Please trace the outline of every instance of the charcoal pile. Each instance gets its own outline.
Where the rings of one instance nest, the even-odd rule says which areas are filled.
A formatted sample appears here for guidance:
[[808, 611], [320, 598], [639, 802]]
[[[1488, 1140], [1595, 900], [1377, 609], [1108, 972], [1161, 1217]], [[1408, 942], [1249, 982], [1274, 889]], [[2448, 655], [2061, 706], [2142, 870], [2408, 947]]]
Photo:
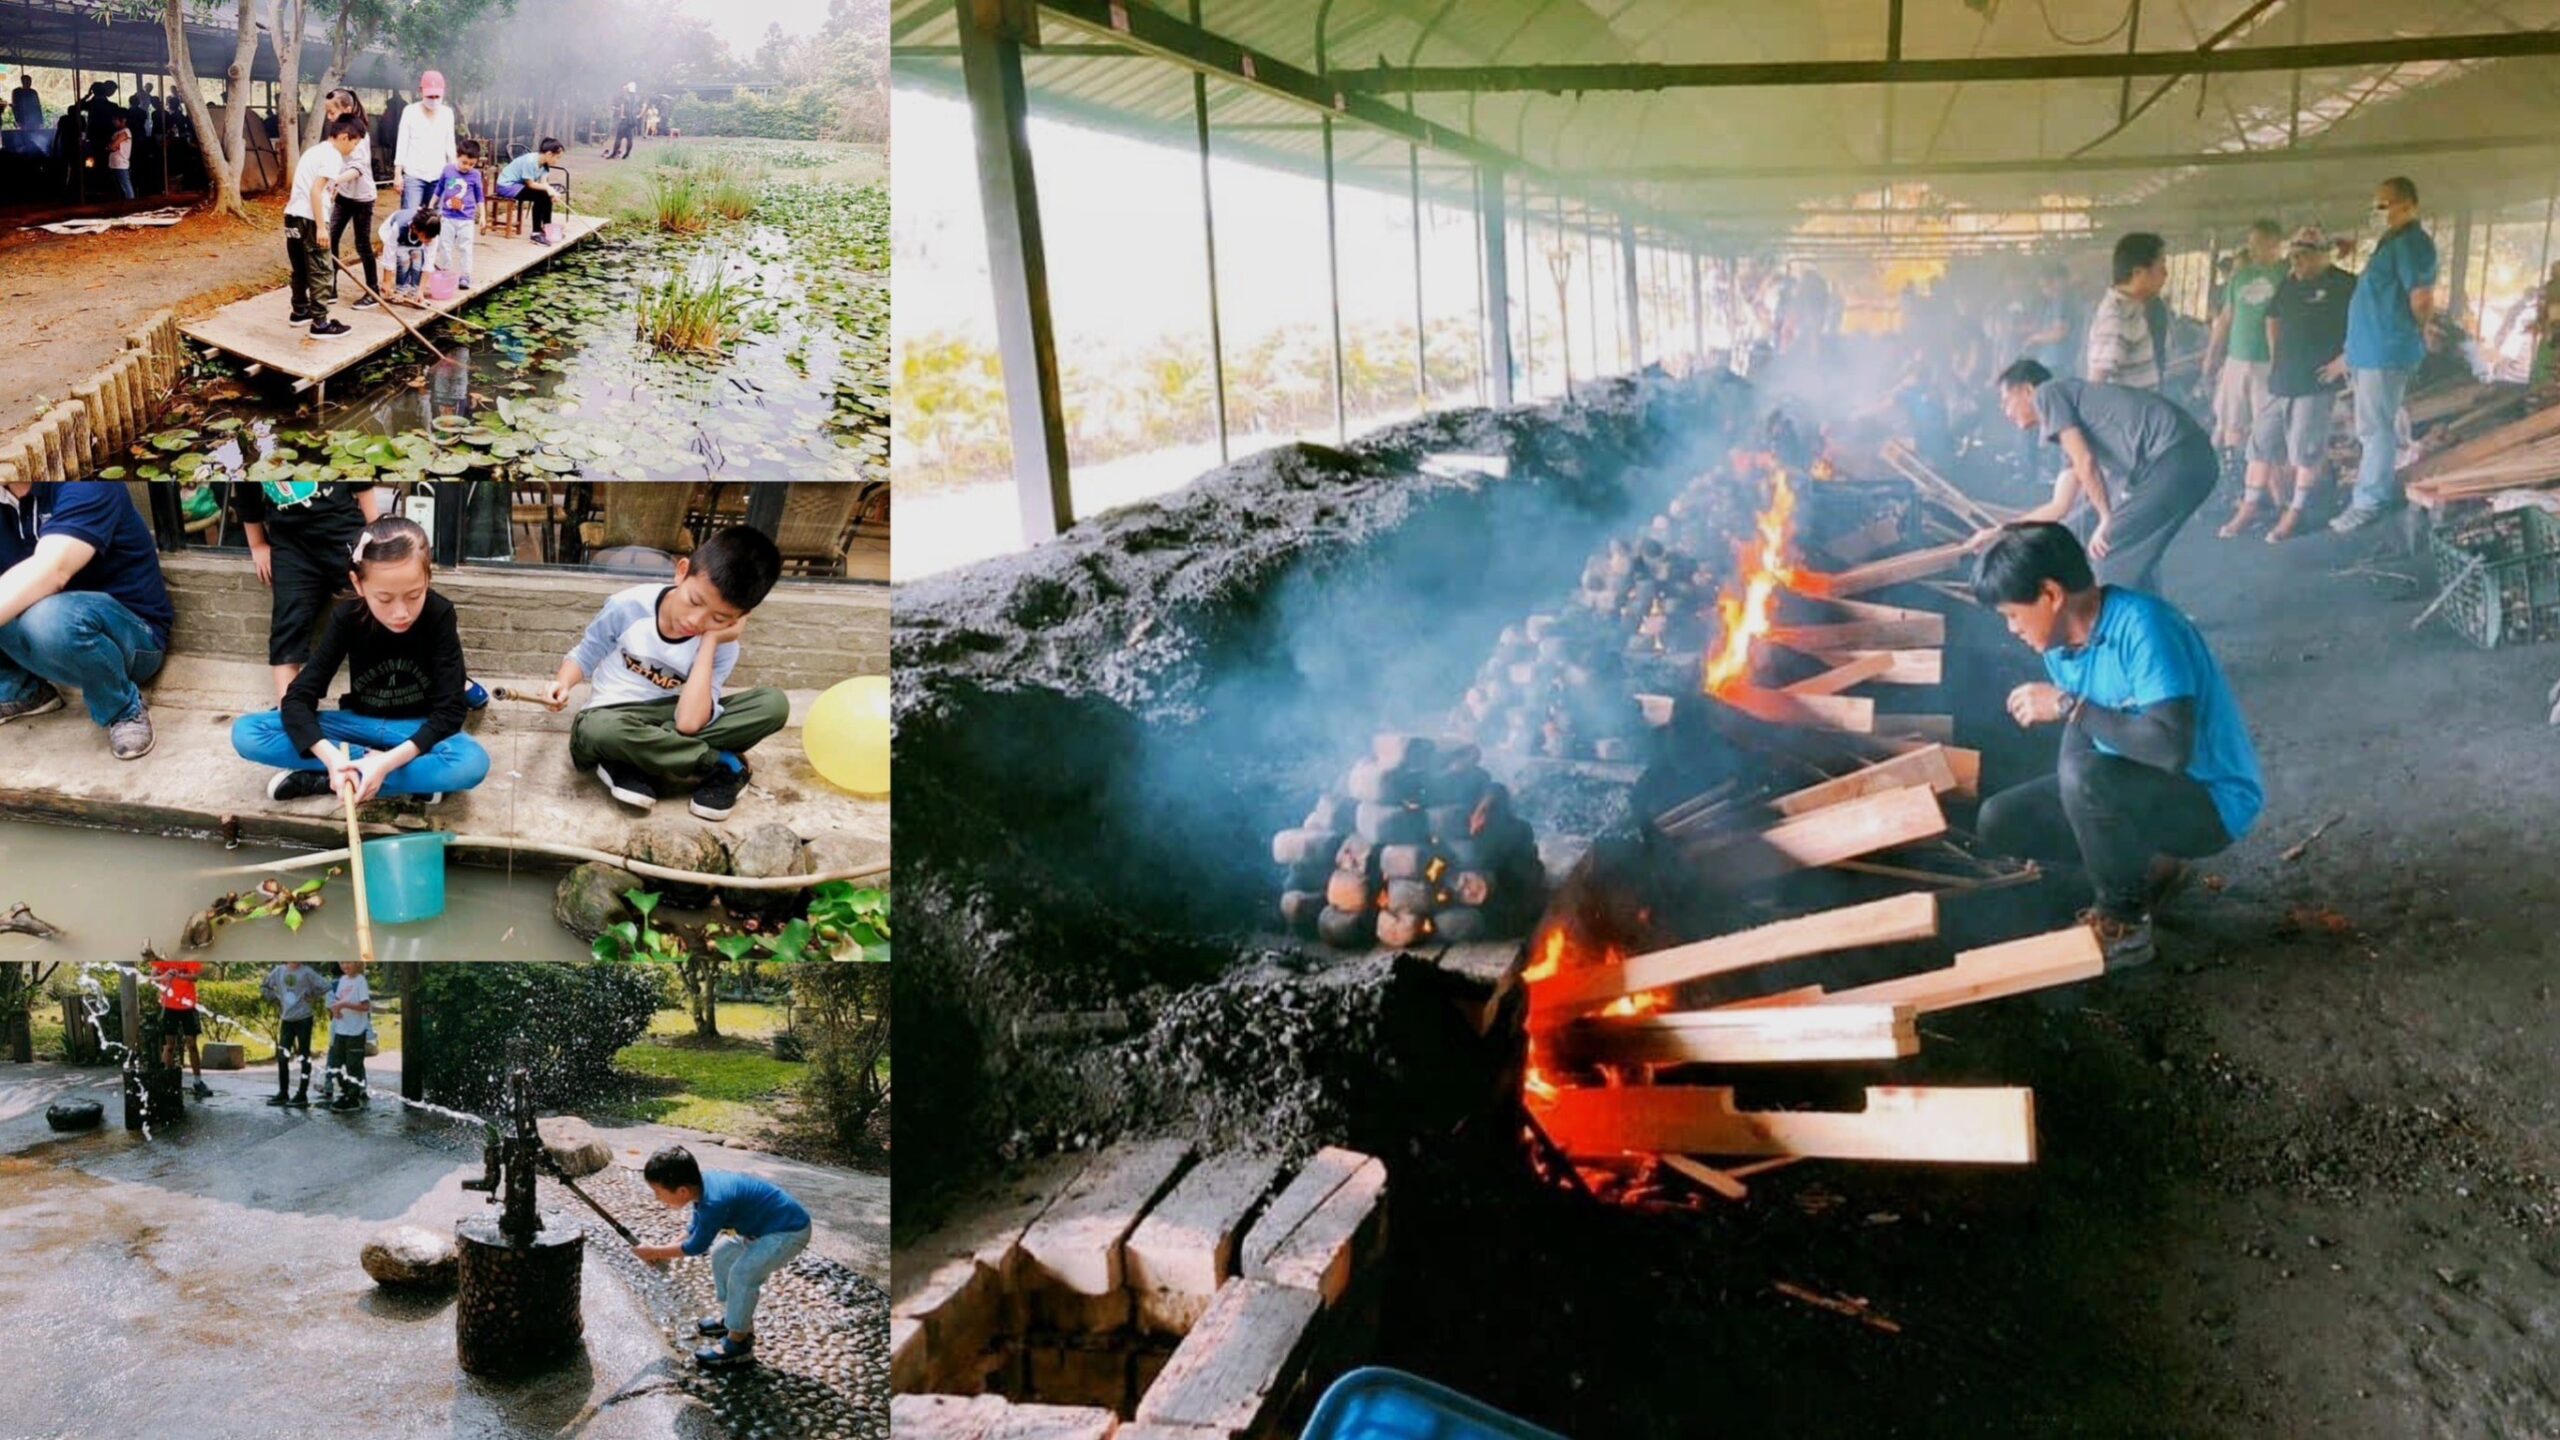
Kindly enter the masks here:
[[1524, 934], [1544, 901], [1544, 882], [1531, 825], [1513, 811], [1508, 791], [1485, 771], [1478, 746], [1392, 733], [1376, 736], [1371, 754], [1353, 765], [1337, 791], [1320, 796], [1302, 824], [1273, 836], [1272, 859], [1284, 868], [1280, 915], [1291, 931], [1343, 949], [1411, 947], [1431, 940], [1458, 943]]
[[1565, 760], [1625, 760], [1635, 758], [1645, 726], [1625, 641], [1614, 614], [1579, 604], [1559, 613], [1535, 613], [1518, 625], [1505, 627], [1495, 648], [1464, 697], [1451, 723], [1486, 747], [1507, 753]]

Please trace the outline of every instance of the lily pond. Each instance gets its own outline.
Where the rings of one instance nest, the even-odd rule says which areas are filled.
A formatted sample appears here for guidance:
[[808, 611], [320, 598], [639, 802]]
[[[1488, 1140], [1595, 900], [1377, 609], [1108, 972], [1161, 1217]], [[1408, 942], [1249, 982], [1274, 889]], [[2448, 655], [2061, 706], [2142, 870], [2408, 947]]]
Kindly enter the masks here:
[[[886, 480], [888, 448], [888, 189], [815, 176], [783, 154], [776, 172], [750, 171], [754, 208], [738, 220], [708, 216], [695, 234], [661, 230], [644, 194], [599, 234], [425, 329], [444, 362], [407, 340], [331, 380], [324, 411], [224, 356], [200, 354], [157, 431], [98, 479], [418, 481], [433, 478], [648, 480], [781, 479]], [[643, 298], [675, 290], [715, 312], [718, 347], [713, 353], [665, 348], [642, 333]], [[713, 168], [754, 152], [713, 141], [682, 164]], [[627, 170], [602, 179], [653, 183], [655, 176]]]

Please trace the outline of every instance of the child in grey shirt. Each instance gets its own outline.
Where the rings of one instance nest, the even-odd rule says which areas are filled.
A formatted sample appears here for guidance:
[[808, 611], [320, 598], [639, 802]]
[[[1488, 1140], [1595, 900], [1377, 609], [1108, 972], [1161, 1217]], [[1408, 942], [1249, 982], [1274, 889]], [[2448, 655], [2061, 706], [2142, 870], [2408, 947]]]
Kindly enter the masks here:
[[[318, 971], [297, 961], [273, 966], [261, 982], [261, 993], [278, 1005], [280, 1013], [280, 1045], [276, 1053], [279, 1092], [267, 1103], [276, 1107], [309, 1108], [308, 1089], [312, 1066], [312, 1040], [316, 1015], [314, 1004], [325, 1000], [331, 988]], [[289, 1054], [298, 1054], [300, 1061], [300, 1088], [288, 1098]]]

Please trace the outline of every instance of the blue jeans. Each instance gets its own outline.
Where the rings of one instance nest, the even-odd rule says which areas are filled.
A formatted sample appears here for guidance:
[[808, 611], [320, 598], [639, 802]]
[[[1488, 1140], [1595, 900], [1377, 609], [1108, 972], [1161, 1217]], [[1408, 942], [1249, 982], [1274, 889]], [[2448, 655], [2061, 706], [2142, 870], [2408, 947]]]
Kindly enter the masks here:
[[94, 723], [105, 727], [138, 715], [146, 708], [137, 683], [158, 674], [166, 654], [149, 626], [118, 600], [97, 591], [62, 591], [38, 601], [0, 629], [0, 701], [16, 703], [30, 699], [42, 682], [79, 689]]
[[2355, 425], [2362, 451], [2351, 506], [2360, 510], [2380, 510], [2399, 503], [2403, 496], [2396, 471], [2398, 445], [2397, 418], [2414, 369], [2356, 369], [2352, 372]]
[[135, 198], [129, 169], [112, 169], [111, 173], [121, 197], [128, 200]]
[[423, 178], [404, 174], [401, 183], [401, 209], [413, 211], [418, 210], [441, 185], [441, 177]]
[[714, 1242], [709, 1253], [716, 1299], [722, 1305], [724, 1322], [732, 1335], [752, 1334], [755, 1310], [759, 1302], [761, 1287], [770, 1276], [807, 1247], [812, 1231], [807, 1227], [750, 1239], [726, 1233]]
[[[467, 735], [455, 734], [385, 776], [379, 793], [389, 796], [464, 792], [476, 786], [486, 777], [490, 761], [484, 749]], [[279, 710], [243, 714], [234, 722], [232, 739], [236, 752], [248, 761], [273, 768], [316, 772], [326, 769], [322, 761], [298, 754], [285, 730]], [[322, 709], [317, 713], [324, 736], [345, 748], [353, 759], [366, 753], [397, 748], [425, 723], [422, 719], [393, 719], [364, 716], [337, 709]]]

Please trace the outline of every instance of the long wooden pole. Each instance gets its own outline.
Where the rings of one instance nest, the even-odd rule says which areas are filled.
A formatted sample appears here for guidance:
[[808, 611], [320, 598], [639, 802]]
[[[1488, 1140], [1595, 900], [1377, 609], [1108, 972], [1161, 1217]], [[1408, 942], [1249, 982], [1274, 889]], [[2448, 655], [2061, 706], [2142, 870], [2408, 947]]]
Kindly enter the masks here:
[[359, 273], [342, 257], [333, 257], [336, 265], [365, 293], [376, 301], [377, 307], [390, 316], [415, 340], [433, 354], [439, 363], [449, 358], [428, 340], [398, 312], [396, 308], [370, 287], [366, 286]]
[[342, 791], [347, 830], [360, 958], [369, 969], [374, 959], [361, 837], [358, 826], [355, 795], [352, 788]]

